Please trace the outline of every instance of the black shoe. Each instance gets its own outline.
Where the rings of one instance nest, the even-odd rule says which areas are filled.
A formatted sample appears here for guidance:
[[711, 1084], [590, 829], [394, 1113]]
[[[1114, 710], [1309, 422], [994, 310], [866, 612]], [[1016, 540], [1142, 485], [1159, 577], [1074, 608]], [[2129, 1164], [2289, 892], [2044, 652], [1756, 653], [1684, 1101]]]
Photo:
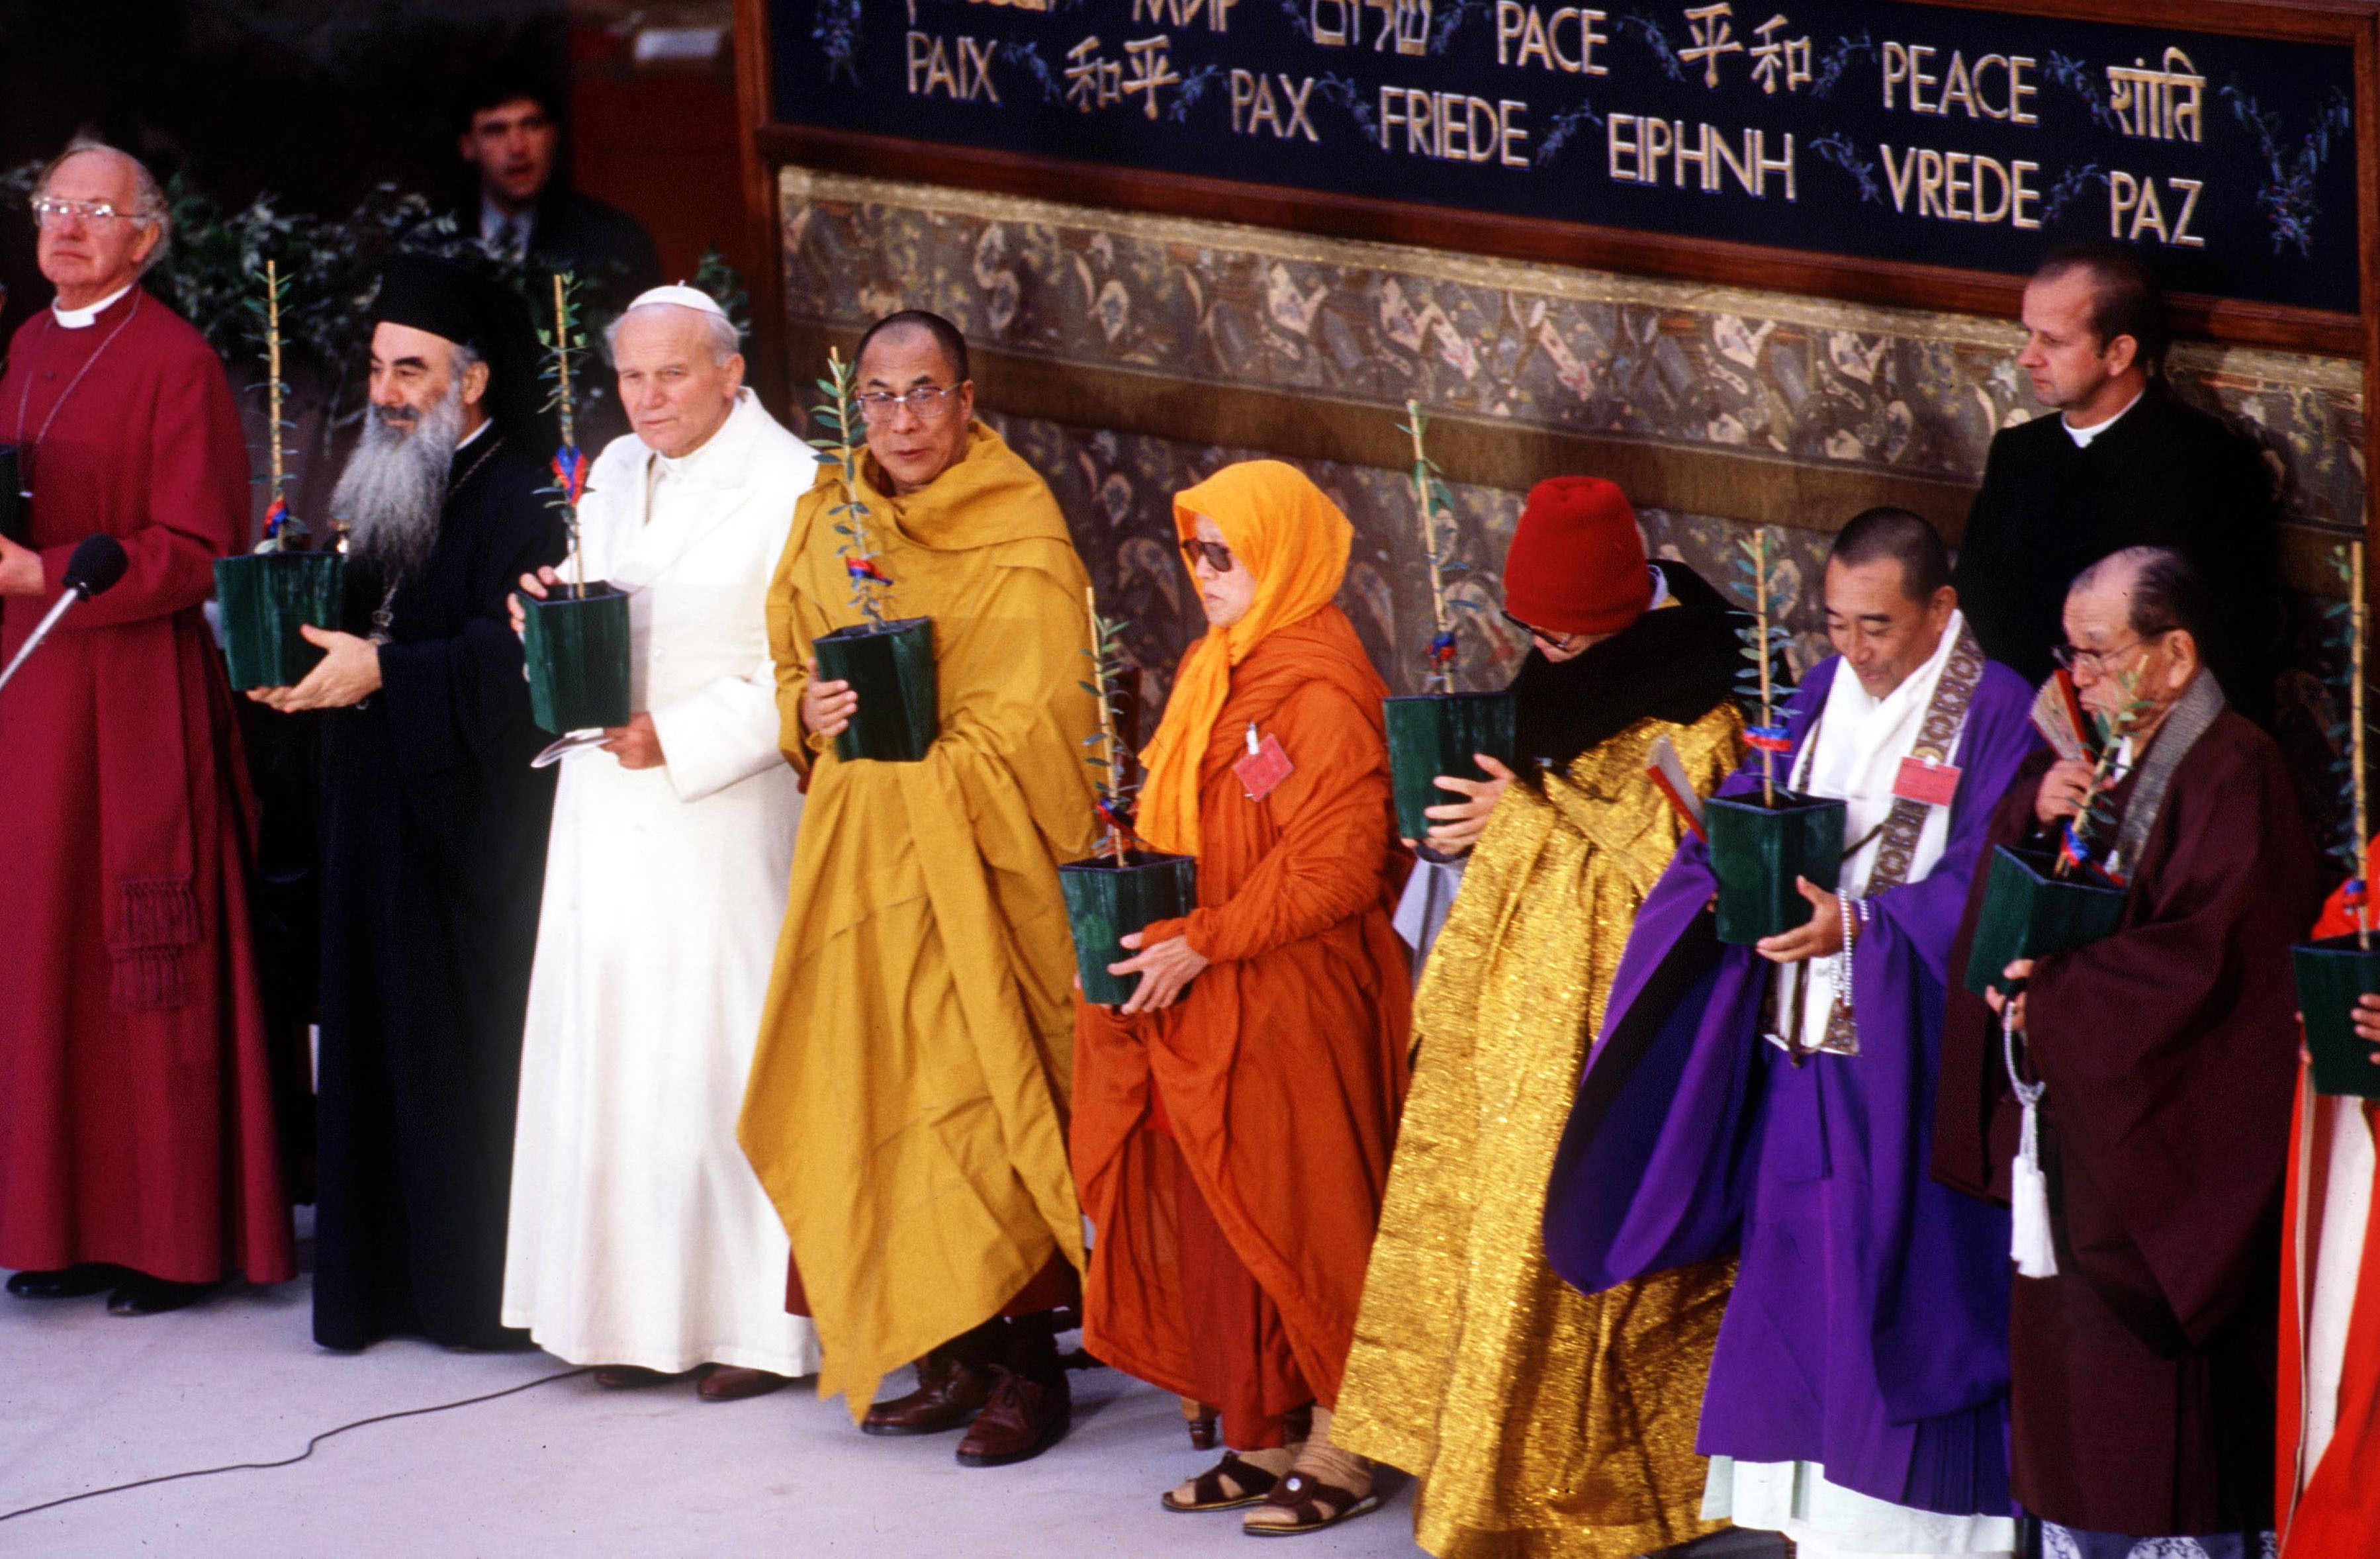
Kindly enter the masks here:
[[107, 1309], [112, 1315], [143, 1315], [164, 1313], [184, 1309], [213, 1294], [224, 1286], [221, 1282], [186, 1283], [170, 1281], [133, 1273], [110, 1296]]
[[15, 1272], [5, 1286], [9, 1295], [27, 1299], [77, 1299], [105, 1290], [119, 1280], [121, 1270], [104, 1263], [85, 1263], [56, 1270]]

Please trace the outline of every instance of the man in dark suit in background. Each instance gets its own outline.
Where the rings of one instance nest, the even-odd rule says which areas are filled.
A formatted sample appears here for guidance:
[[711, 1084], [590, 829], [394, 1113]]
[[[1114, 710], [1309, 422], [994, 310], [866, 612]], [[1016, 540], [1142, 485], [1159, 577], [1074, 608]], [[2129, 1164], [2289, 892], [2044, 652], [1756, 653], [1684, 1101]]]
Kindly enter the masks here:
[[2042, 265], [2023, 294], [2024, 348], [2018, 358], [2036, 398], [2053, 413], [1997, 434], [1960, 549], [1954, 579], [1961, 603], [1985, 653], [2037, 683], [2050, 675], [2068, 583], [2092, 562], [2125, 547], [2158, 545], [2180, 552], [2200, 577], [2220, 583], [2220, 610], [2205, 634], [2204, 656], [2231, 706], [2262, 726], [2271, 725], [2279, 633], [2277, 512], [2273, 483], [2256, 444], [2216, 417], [2186, 405], [2171, 390], [2162, 369], [2170, 327], [2155, 274], [2131, 253], [2110, 244], [2059, 250]]
[[552, 89], [524, 68], [499, 65], [475, 79], [460, 105], [458, 153], [478, 173], [475, 194], [453, 212], [457, 232], [498, 256], [574, 273], [587, 284], [590, 313], [609, 318], [632, 297], [663, 282], [654, 243], [641, 224], [629, 213], [573, 189], [562, 167], [563, 134]]

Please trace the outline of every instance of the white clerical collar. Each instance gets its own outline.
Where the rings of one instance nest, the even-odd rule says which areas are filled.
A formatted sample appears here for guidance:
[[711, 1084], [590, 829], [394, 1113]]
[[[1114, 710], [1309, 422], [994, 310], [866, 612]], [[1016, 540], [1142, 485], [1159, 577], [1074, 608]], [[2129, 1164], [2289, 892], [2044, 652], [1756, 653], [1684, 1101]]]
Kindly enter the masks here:
[[456, 446], [456, 453], [468, 448], [493, 426], [492, 418], [481, 420], [480, 425], [459, 441]]
[[2060, 424], [2078, 448], [2087, 449], [2094, 441], [2110, 429], [2138, 403], [2145, 393], [2145, 384], [2142, 389], [2115, 414], [2088, 428], [2076, 427], [2060, 413]]
[[126, 285], [104, 298], [85, 308], [69, 309], [54, 302], [53, 310], [58, 323], [63, 328], [78, 330], [91, 327], [98, 315], [128, 295], [138, 282]]

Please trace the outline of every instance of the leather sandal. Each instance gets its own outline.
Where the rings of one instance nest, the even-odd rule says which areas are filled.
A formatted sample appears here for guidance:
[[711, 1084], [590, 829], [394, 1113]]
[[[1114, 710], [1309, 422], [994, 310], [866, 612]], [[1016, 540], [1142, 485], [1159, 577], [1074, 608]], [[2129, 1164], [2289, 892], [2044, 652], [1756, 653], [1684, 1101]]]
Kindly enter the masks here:
[[1174, 1490], [1167, 1490], [1160, 1498], [1164, 1509], [1179, 1513], [1202, 1513], [1239, 1508], [1261, 1503], [1280, 1480], [1279, 1476], [1245, 1460], [1228, 1449], [1218, 1463], [1191, 1480], [1192, 1497], [1187, 1501], [1177, 1500]]
[[1257, 1524], [1244, 1519], [1243, 1530], [1246, 1535], [1263, 1537], [1300, 1535], [1324, 1529], [1378, 1507], [1380, 1502], [1377, 1492], [1356, 1493], [1293, 1470], [1279, 1481], [1262, 1503], [1267, 1506], [1288, 1510], [1293, 1517], [1291, 1522]]

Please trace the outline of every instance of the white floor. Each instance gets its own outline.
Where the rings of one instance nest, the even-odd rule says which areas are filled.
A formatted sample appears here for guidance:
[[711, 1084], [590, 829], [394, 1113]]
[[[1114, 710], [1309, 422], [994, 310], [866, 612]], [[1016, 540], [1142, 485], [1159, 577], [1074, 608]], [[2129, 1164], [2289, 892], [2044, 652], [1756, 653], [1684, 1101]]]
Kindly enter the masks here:
[[[704, 1404], [686, 1384], [631, 1391], [602, 1390], [582, 1376], [477, 1406], [358, 1429], [326, 1442], [303, 1464], [165, 1483], [0, 1521], [0, 1554], [231, 1556], [792, 1555], [1248, 1554], [1235, 1514], [1188, 1517], [1161, 1511], [1157, 1493], [1211, 1459], [1190, 1448], [1172, 1398], [1108, 1370], [1075, 1373], [1075, 1420], [1070, 1437], [1038, 1460], [1008, 1468], [960, 1468], [952, 1458], [956, 1435], [895, 1441], [860, 1436], [842, 1403], [820, 1403], [806, 1384], [748, 1403]], [[189, 1468], [291, 1456], [314, 1434], [353, 1420], [499, 1390], [565, 1368], [547, 1355], [456, 1355], [419, 1342], [390, 1341], [354, 1357], [325, 1353], [311, 1344], [304, 1279], [273, 1290], [241, 1289], [173, 1316], [111, 1318], [101, 1298], [48, 1303], [0, 1299], [0, 1514], [87, 1490]], [[1412, 1553], [1408, 1488], [1384, 1511], [1297, 1542], [1281, 1559]]]

